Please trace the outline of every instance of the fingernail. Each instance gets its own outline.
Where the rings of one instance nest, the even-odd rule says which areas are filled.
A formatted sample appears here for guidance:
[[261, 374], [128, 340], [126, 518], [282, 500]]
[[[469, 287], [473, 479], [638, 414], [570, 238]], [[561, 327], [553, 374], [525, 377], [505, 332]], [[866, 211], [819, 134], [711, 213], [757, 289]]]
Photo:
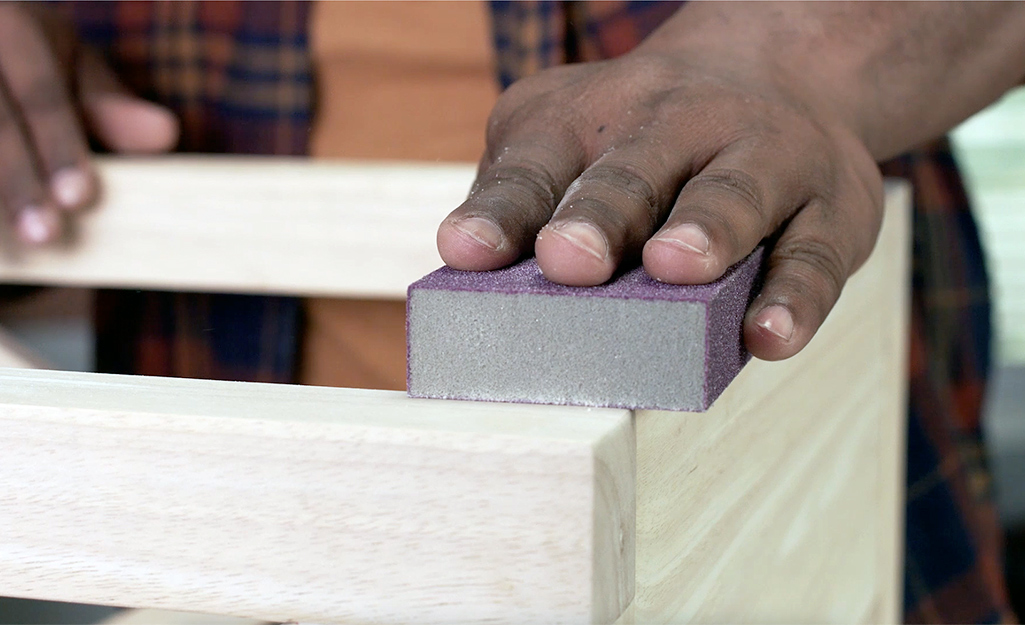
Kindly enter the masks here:
[[41, 244], [49, 242], [56, 236], [59, 226], [58, 218], [51, 212], [39, 208], [32, 207], [22, 210], [19, 214], [17, 220], [17, 228], [20, 238], [25, 242], [31, 244]]
[[590, 254], [603, 261], [607, 260], [608, 254], [608, 244], [604, 235], [594, 226], [585, 222], [573, 221], [553, 226], [550, 230], [566, 240], [576, 247]]
[[484, 246], [492, 250], [497, 250], [501, 248], [505, 241], [504, 235], [499, 227], [494, 223], [487, 219], [476, 217], [471, 217], [452, 223], [453, 227], [472, 239]]
[[782, 306], [778, 305], [773, 305], [765, 308], [756, 315], [755, 319], [755, 323], [784, 341], [789, 341], [793, 335], [794, 325], [793, 318], [789, 310]]
[[678, 246], [688, 251], [704, 255], [708, 255], [710, 247], [710, 242], [708, 237], [705, 233], [699, 226], [692, 224], [684, 224], [675, 227], [654, 237], [654, 240], [664, 241], [670, 244]]
[[78, 208], [88, 200], [90, 183], [88, 174], [77, 168], [65, 168], [56, 172], [51, 179], [51, 193], [62, 208]]

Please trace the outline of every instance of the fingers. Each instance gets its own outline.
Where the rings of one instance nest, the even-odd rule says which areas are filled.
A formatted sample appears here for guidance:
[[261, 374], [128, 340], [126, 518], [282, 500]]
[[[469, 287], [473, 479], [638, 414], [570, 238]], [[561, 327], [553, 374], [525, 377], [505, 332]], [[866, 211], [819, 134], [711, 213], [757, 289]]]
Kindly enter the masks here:
[[48, 194], [35, 168], [34, 156], [27, 143], [15, 111], [0, 89], [0, 205], [7, 217], [8, 226], [13, 228], [15, 235], [21, 242], [29, 244], [43, 244], [59, 236], [60, 220], [57, 211], [48, 198]]
[[[93, 200], [98, 189], [98, 184], [88, 159], [88, 146], [69, 95], [68, 85], [41, 30], [16, 12], [12, 12], [0, 23], [0, 67], [9, 101], [7, 105], [21, 127], [22, 141], [29, 142], [28, 160], [17, 166], [8, 161], [3, 166], [25, 170], [27, 165], [37, 166], [36, 178], [46, 190], [49, 201], [44, 205], [67, 210], [81, 209]], [[24, 211], [26, 206], [13, 206], [14, 211]], [[13, 141], [13, 133], [7, 137]]]
[[837, 301], [848, 278], [868, 257], [874, 245], [880, 226], [882, 213], [881, 183], [879, 194], [870, 189], [864, 192], [854, 189], [839, 195], [832, 201], [818, 198], [802, 208], [784, 230], [769, 255], [764, 285], [747, 312], [744, 327], [745, 345], [754, 356], [767, 360], [780, 360], [794, 355], [807, 345]]
[[508, 265], [532, 250], [537, 233], [550, 218], [559, 199], [584, 166], [584, 150], [572, 135], [533, 126], [495, 150], [493, 158], [483, 164], [468, 199], [445, 219], [439, 228], [437, 242], [442, 259], [452, 268], [477, 271], [495, 269]]
[[78, 63], [78, 91], [83, 114], [90, 131], [106, 147], [116, 152], [132, 154], [149, 154], [169, 151], [177, 144], [180, 132], [178, 120], [169, 109], [134, 96], [120, 81], [111, 69], [95, 51], [83, 48]]
[[[98, 194], [99, 184], [89, 160], [90, 155], [77, 103], [106, 146], [120, 151], [147, 152], [167, 150], [177, 142], [178, 123], [168, 110], [132, 97], [95, 53], [85, 51], [71, 76], [74, 38], [69, 26], [47, 18], [51, 14], [13, 3], [0, 3], [0, 201], [21, 242], [36, 244], [50, 241], [60, 236], [62, 221], [59, 211], [73, 211], [90, 205]], [[81, 103], [72, 96], [73, 77], [83, 97]]]
[[626, 147], [609, 152], [584, 171], [570, 186], [558, 206], [552, 219], [539, 233], [536, 244], [537, 261], [545, 276], [552, 281], [575, 286], [590, 286], [606, 282], [623, 260], [639, 256], [644, 243], [661, 222], [683, 178], [685, 164], [667, 159], [665, 151], [647, 142], [635, 142]]
[[[669, 283], [698, 284], [713, 281], [769, 237], [775, 238], [765, 283], [744, 321], [747, 346], [756, 357], [773, 360], [790, 357], [806, 345], [838, 298], [847, 277], [870, 253], [881, 221], [882, 187], [878, 169], [857, 134], [831, 115], [814, 116], [816, 111], [757, 82], [750, 85], [697, 71], [694, 66], [647, 58], [639, 65], [628, 61], [570, 67], [516, 83], [498, 100], [487, 141], [493, 153], [483, 161], [471, 196], [440, 227], [437, 241], [444, 261], [457, 269], [488, 270], [508, 265], [533, 249], [546, 278], [569, 285], [586, 286], [607, 282], [621, 265], [640, 255], [650, 276]], [[515, 141], [502, 134], [516, 131]]]
[[770, 235], [780, 233], [769, 254], [764, 286], [749, 309], [745, 322], [745, 343], [754, 356], [768, 360], [786, 359], [800, 351], [811, 339], [836, 302], [848, 277], [869, 255], [879, 229], [882, 212], [881, 180], [870, 157], [859, 158], [853, 149], [846, 165], [829, 167], [829, 152], [822, 148], [820, 159], [808, 159], [767, 144], [736, 143], [723, 151], [685, 184], [664, 226], [644, 245], [643, 258], [647, 272], [657, 279], [676, 284], [698, 284], [715, 280]]
[[644, 268], [656, 279], [675, 284], [701, 284], [717, 279], [731, 266], [748, 255], [763, 238], [771, 234], [800, 207], [812, 199], [813, 189], [806, 180], [821, 180], [822, 174], [815, 162], [788, 159], [766, 141], [753, 144], [735, 144], [719, 154], [683, 187], [665, 224], [645, 245], [643, 255]]

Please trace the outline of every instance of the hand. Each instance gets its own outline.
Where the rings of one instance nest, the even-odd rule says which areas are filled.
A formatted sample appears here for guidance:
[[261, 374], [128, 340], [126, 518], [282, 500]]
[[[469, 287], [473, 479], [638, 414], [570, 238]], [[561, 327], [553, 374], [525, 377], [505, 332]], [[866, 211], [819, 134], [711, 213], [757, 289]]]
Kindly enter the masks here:
[[488, 270], [504, 266], [533, 250], [546, 277], [560, 283], [585, 286], [606, 282], [621, 263], [641, 257], [650, 276], [669, 283], [692, 284], [712, 281], [778, 231], [763, 288], [751, 307], [745, 326], [746, 344], [758, 358], [777, 359], [792, 356], [809, 341], [839, 296], [845, 280], [870, 253], [881, 222], [882, 184], [874, 159], [856, 136], [828, 111], [812, 109], [785, 86], [717, 64], [682, 60], [640, 51], [620, 60], [558, 68], [514, 84], [498, 102], [489, 124], [488, 149], [468, 200], [445, 220], [437, 236], [444, 262], [459, 269]]
[[689, 3], [633, 52], [617, 60], [555, 68], [518, 82], [502, 95], [489, 120], [486, 151], [469, 197], [438, 228], [438, 247], [444, 262], [457, 269], [480, 271], [502, 267], [533, 251], [545, 276], [559, 283], [586, 286], [606, 282], [622, 263], [640, 258], [650, 276], [669, 283], [687, 284], [711, 282], [764, 241], [770, 245], [765, 283], [748, 310], [744, 325], [745, 343], [754, 356], [771, 361], [792, 356], [808, 343], [838, 298], [845, 281], [869, 255], [880, 227], [883, 195], [877, 163], [942, 132], [997, 97], [1025, 72], [1025, 7], [1020, 3], [731, 3]]
[[46, 6], [0, 3], [0, 204], [18, 240], [27, 244], [43, 244], [61, 236], [63, 216], [88, 207], [98, 195], [99, 183], [91, 164], [86, 132], [113, 151], [131, 153], [153, 153], [172, 149], [178, 138], [178, 122], [169, 110], [136, 97], [125, 88], [98, 54], [77, 44], [73, 29]]

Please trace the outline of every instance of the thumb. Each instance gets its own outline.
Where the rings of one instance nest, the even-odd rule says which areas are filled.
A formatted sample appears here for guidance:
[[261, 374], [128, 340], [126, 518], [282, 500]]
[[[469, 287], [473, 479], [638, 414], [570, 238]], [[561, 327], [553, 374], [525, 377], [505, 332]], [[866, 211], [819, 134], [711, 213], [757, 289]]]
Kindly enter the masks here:
[[107, 148], [119, 153], [142, 154], [166, 152], [174, 148], [179, 138], [179, 122], [173, 113], [167, 108], [135, 96], [122, 84], [113, 71], [94, 50], [83, 49], [78, 60], [77, 73], [78, 93], [84, 119], [90, 134], [96, 138]]

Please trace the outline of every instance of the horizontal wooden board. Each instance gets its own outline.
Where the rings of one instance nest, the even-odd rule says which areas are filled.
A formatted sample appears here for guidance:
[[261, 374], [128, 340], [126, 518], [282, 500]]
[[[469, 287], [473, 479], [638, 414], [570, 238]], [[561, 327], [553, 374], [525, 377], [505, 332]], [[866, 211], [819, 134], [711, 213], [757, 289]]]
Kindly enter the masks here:
[[186, 610], [281, 621], [319, 622], [610, 622], [632, 598], [634, 445], [629, 412], [411, 399], [394, 392], [109, 376], [0, 369], [0, 562], [0, 595], [102, 604]]
[[442, 265], [434, 237], [441, 220], [464, 200], [474, 177], [473, 165], [312, 161], [299, 158], [223, 157], [184, 156], [147, 159], [97, 159], [105, 190], [100, 205], [76, 221], [74, 235], [66, 245], [0, 256], [0, 282], [81, 286], [403, 299], [407, 285]]

